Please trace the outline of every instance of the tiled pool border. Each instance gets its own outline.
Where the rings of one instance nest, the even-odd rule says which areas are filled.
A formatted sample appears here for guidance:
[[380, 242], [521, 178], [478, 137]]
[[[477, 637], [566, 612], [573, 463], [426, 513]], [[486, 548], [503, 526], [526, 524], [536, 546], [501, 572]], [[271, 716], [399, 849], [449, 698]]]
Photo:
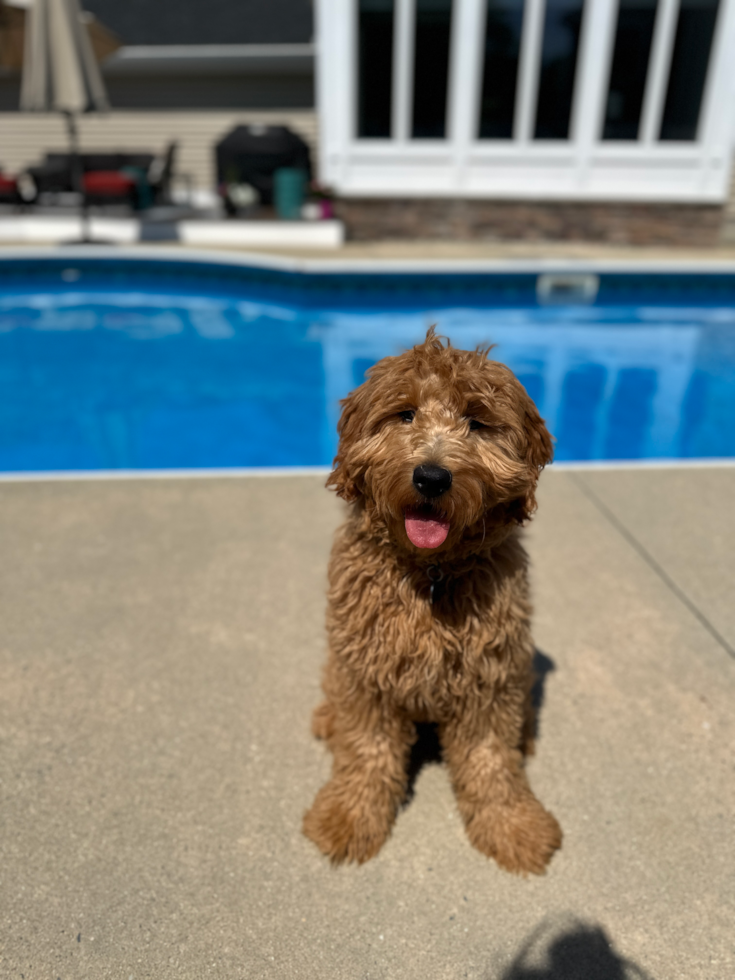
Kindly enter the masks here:
[[542, 275], [596, 275], [600, 277], [599, 302], [615, 302], [621, 293], [641, 302], [655, 293], [657, 303], [670, 296], [671, 302], [694, 298], [704, 292], [735, 301], [735, 261], [676, 259], [657, 260], [591, 259], [420, 260], [306, 259], [258, 254], [139, 247], [95, 246], [50, 248], [0, 248], [0, 286], [17, 288], [75, 271], [84, 272], [86, 286], [93, 286], [95, 272], [109, 284], [113, 265], [126, 265], [124, 281], [155, 279], [163, 288], [180, 288], [195, 277], [199, 287], [239, 289], [246, 285], [261, 295], [270, 295], [272, 290], [289, 291], [288, 299], [305, 305], [324, 301], [324, 293], [333, 293], [343, 301], [346, 293], [355, 294], [356, 301], [369, 302], [371, 294], [391, 297], [391, 303], [412, 302], [418, 289], [431, 302], [433, 290], [464, 300], [535, 303], [538, 278]]

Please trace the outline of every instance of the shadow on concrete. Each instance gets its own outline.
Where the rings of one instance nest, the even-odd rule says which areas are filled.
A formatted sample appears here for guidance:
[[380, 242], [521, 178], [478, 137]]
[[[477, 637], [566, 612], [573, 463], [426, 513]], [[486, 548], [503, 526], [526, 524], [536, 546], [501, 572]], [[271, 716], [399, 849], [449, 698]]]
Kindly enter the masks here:
[[532, 704], [535, 712], [533, 736], [536, 741], [540, 738], [540, 718], [545, 696], [545, 685], [548, 674], [556, 670], [556, 666], [553, 660], [540, 650], [535, 649], [532, 667], [535, 677], [531, 693]]
[[641, 968], [616, 952], [608, 936], [602, 927], [577, 920], [568, 921], [560, 929], [560, 924], [546, 921], [533, 932], [509, 967], [501, 974], [499, 980], [653, 980]]
[[416, 725], [417, 739], [412, 747], [407, 770], [408, 778], [406, 800], [406, 805], [412, 800], [415, 792], [415, 785], [419, 774], [426, 765], [442, 763], [442, 751], [438, 733], [438, 726], [434, 724], [426, 724], [420, 723]]
[[[405, 805], [411, 802], [415, 793], [415, 785], [421, 771], [426, 765], [442, 763], [442, 753], [437, 724], [419, 723], [416, 725], [417, 739], [412, 748], [407, 769], [408, 781]], [[533, 661], [533, 669], [535, 680], [532, 690], [532, 702], [535, 710], [534, 737], [538, 741], [540, 729], [540, 714], [544, 702], [546, 677], [557, 668], [552, 659], [539, 650], [535, 650]]]

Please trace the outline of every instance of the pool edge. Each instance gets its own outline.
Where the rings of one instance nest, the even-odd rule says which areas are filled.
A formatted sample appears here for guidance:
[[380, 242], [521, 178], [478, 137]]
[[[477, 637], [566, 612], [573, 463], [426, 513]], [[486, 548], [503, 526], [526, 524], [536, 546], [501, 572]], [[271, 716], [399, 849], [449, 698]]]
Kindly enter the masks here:
[[735, 273], [735, 259], [695, 259], [691, 257], [657, 259], [573, 258], [498, 258], [476, 259], [426, 258], [418, 259], [350, 258], [304, 258], [255, 252], [229, 252], [212, 249], [182, 249], [178, 247], [144, 246], [113, 246], [102, 249], [98, 246], [73, 245], [69, 246], [0, 246], [0, 261], [36, 258], [101, 260], [113, 258], [125, 261], [139, 259], [187, 263], [206, 263], [240, 267], [256, 267], [294, 273], [387, 272], [404, 273], [419, 272], [434, 272], [443, 269], [449, 272], [536, 272], [540, 271], [637, 272], [644, 273], [690, 270], [697, 273]]
[[[242, 467], [220, 468], [99, 470], [33, 471], [12, 471], [0, 472], [0, 483], [98, 481], [162, 480], [240, 478], [273, 478], [315, 476], [327, 477], [332, 468], [328, 466], [295, 467]], [[619, 461], [602, 461], [560, 462], [551, 465], [545, 472], [665, 469], [711, 469], [735, 467], [735, 458], [687, 459], [654, 459]]]

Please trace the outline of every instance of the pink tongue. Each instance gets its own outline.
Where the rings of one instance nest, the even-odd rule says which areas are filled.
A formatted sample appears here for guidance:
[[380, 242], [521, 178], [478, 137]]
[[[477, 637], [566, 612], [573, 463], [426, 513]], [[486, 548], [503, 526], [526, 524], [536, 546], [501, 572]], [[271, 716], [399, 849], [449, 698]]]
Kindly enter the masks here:
[[449, 521], [443, 518], [412, 511], [408, 511], [405, 516], [405, 527], [408, 538], [416, 547], [427, 549], [439, 547], [447, 538], [450, 526]]

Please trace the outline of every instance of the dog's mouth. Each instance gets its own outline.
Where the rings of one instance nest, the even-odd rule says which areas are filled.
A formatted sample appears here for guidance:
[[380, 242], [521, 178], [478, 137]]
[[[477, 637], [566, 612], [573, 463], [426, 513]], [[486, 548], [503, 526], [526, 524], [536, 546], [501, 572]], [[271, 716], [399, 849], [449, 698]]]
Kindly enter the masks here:
[[428, 509], [416, 508], [408, 508], [405, 512], [405, 528], [407, 536], [413, 545], [419, 548], [426, 549], [436, 548], [443, 544], [449, 534], [450, 524], [448, 519]]

